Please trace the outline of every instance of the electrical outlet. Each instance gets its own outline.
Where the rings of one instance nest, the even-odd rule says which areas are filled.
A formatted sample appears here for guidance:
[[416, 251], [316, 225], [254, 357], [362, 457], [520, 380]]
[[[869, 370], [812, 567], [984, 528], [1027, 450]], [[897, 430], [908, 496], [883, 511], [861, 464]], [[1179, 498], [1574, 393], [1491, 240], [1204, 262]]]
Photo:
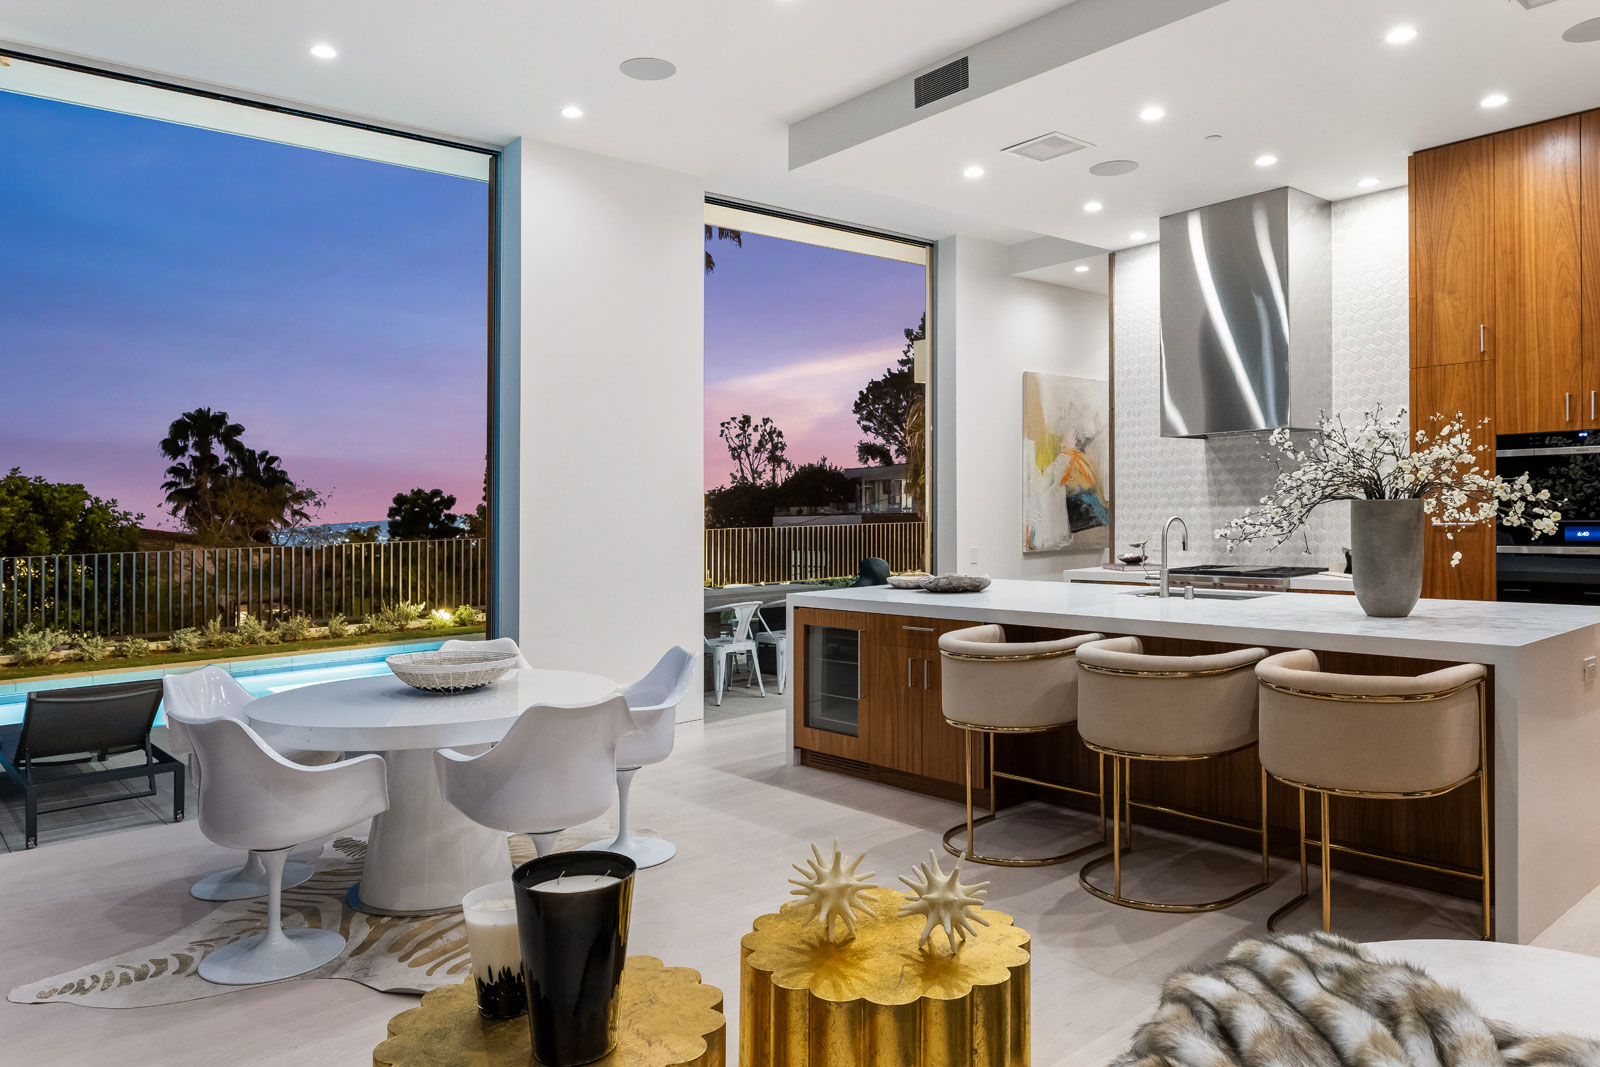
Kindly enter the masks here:
[[1595, 683], [1600, 672], [1600, 657], [1590, 655], [1582, 661], [1583, 680], [1586, 685], [1591, 685]]
[[971, 546], [969, 549], [969, 565], [977, 565], [979, 561], [978, 556], [978, 546]]

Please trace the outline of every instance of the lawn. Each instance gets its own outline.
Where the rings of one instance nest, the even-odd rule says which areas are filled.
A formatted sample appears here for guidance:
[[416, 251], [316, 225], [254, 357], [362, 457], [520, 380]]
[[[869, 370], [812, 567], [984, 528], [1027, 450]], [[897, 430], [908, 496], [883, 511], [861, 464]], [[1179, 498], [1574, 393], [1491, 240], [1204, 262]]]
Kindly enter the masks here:
[[129, 658], [113, 658], [92, 662], [77, 661], [48, 663], [25, 666], [0, 667], [0, 684], [34, 678], [128, 670], [137, 670], [176, 664], [272, 657], [310, 651], [329, 651], [375, 645], [435, 640], [484, 633], [482, 625], [467, 627], [424, 628], [386, 633], [351, 635], [335, 638], [326, 637], [277, 644], [204, 649], [191, 652], [156, 652], [146, 656]]

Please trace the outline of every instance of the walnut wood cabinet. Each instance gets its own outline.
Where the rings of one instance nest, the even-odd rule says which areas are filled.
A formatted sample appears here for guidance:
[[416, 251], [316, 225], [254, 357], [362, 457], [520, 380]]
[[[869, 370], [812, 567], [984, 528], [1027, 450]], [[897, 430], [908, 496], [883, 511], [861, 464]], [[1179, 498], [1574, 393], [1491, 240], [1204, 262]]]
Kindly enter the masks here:
[[[1411, 405], [1413, 429], [1427, 428], [1433, 414], [1491, 420], [1479, 441], [1493, 448], [1495, 435], [1600, 427], [1600, 111], [1591, 111], [1417, 153], [1411, 159]], [[1424, 596], [1493, 600], [1495, 593], [1494, 540], [1492, 528], [1458, 531], [1453, 541], [1430, 529], [1426, 551]], [[1453, 569], [1448, 562], [1457, 549], [1463, 553], [1462, 565]]]
[[[796, 639], [791, 642], [795, 657], [795, 745], [813, 759], [821, 754], [827, 767], [873, 776], [889, 771], [900, 785], [921, 780], [933, 791], [963, 783], [964, 733], [946, 724], [941, 707], [941, 662], [936, 641], [941, 634], [973, 624], [967, 622], [803, 608], [795, 610]], [[975, 783], [984, 774], [982, 754], [974, 751]]]

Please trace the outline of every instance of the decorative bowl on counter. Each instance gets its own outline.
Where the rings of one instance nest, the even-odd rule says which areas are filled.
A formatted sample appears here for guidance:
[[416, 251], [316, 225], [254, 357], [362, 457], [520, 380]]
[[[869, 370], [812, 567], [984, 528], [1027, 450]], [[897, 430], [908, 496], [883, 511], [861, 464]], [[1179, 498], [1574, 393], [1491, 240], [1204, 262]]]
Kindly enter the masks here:
[[387, 657], [385, 662], [396, 677], [412, 688], [428, 692], [457, 693], [480, 689], [495, 681], [514, 667], [517, 657], [516, 652], [485, 650], [457, 651], [432, 650], [398, 654]]
[[951, 573], [939, 575], [924, 582], [921, 588], [930, 593], [966, 593], [983, 591], [990, 585], [991, 579], [985, 575], [964, 575]]
[[888, 584], [893, 588], [901, 590], [911, 590], [922, 589], [934, 576], [923, 573], [918, 574], [890, 575], [887, 580]]

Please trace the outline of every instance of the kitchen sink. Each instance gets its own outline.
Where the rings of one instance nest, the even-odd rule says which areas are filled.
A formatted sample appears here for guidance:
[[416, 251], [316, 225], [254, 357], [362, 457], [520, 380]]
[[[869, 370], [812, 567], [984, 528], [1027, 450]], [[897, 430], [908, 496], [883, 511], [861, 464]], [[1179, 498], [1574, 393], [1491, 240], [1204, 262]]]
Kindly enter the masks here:
[[[1191, 597], [1186, 597], [1181, 587], [1170, 589], [1170, 598], [1176, 600], [1186, 599], [1232, 601], [1247, 600], [1278, 595], [1278, 593], [1270, 591], [1259, 591], [1216, 589], [1194, 589]], [[1159, 597], [1159, 589], [1153, 588], [1132, 593], [1127, 595], [1142, 597]]]

